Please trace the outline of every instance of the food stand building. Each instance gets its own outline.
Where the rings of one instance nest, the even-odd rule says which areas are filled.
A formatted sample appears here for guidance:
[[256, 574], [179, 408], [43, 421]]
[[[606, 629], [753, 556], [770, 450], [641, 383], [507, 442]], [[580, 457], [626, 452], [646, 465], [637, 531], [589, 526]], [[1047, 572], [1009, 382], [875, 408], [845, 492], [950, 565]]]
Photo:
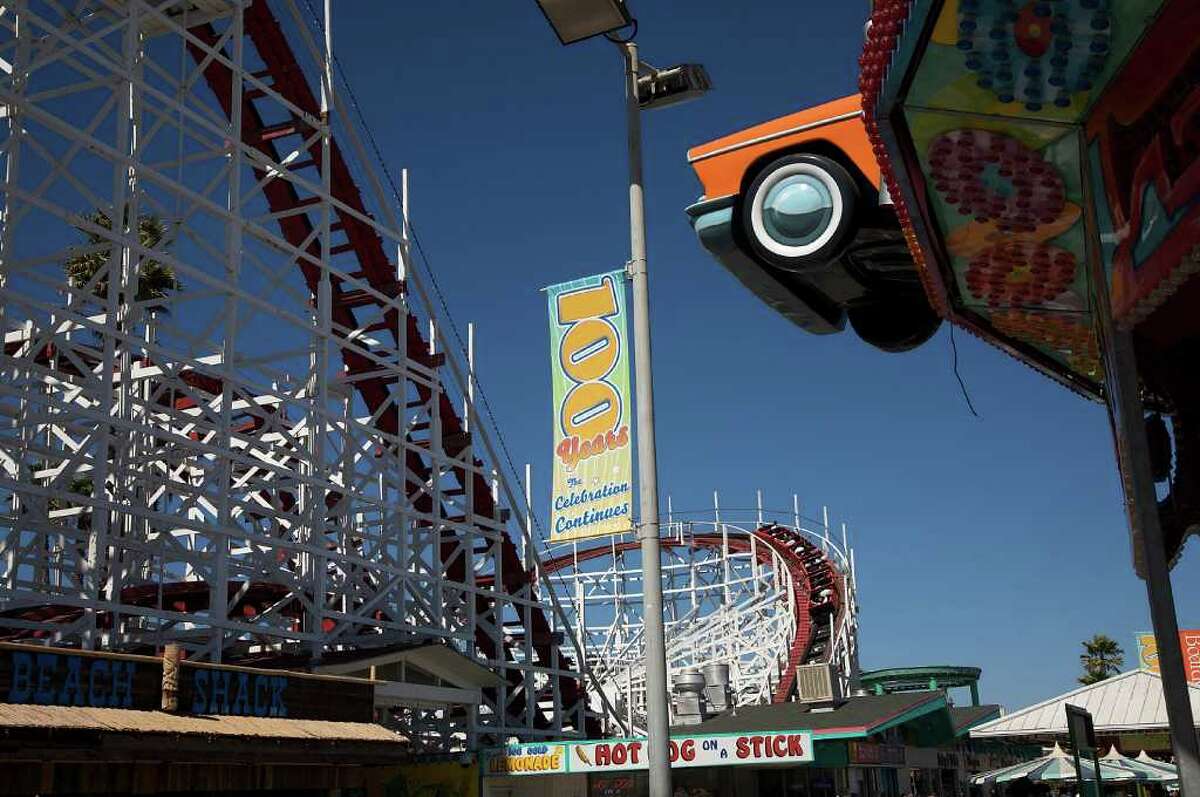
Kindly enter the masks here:
[[[467, 685], [480, 669], [444, 646], [420, 646], [329, 666], [363, 672], [373, 677], [357, 678], [285, 669], [221, 665], [178, 658], [173, 645], [163, 657], [109, 653], [0, 642], [0, 794], [75, 795], [197, 793], [212, 795], [275, 793], [321, 797], [334, 793], [374, 797], [420, 786], [443, 786], [452, 794], [477, 797], [479, 768], [469, 755], [428, 753], [420, 738], [411, 740], [378, 722], [398, 701], [439, 700], [471, 705], [479, 699]], [[423, 683], [419, 677], [428, 666], [441, 674], [435, 683]]]
[[[738, 707], [699, 724], [673, 728], [673, 782], [691, 797], [805, 794], [815, 797], [895, 797], [919, 787], [922, 794], [952, 797], [966, 793], [966, 779], [972, 771], [1019, 761], [1020, 748], [988, 741], [972, 742], [967, 735], [970, 729], [1001, 714], [998, 705], [959, 707], [950, 705], [943, 691], [854, 696], [828, 707], [800, 702]], [[645, 793], [644, 760], [634, 761], [631, 749], [636, 740], [515, 746], [483, 754], [484, 797], [585, 797], [634, 797]], [[613, 744], [625, 744], [625, 752], [614, 755]], [[602, 755], [595, 754], [597, 745], [607, 746]]]

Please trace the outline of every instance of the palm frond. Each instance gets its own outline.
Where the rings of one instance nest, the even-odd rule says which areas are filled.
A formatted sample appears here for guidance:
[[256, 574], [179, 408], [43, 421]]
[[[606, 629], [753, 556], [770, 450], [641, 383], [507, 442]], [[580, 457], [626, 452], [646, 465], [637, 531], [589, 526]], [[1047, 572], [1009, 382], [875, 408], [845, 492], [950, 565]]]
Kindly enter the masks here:
[[[72, 288], [82, 289], [92, 282], [92, 294], [103, 301], [107, 299], [109, 287], [108, 274], [102, 274], [98, 280], [95, 276], [107, 268], [112, 254], [112, 244], [107, 238], [91, 228], [112, 229], [112, 218], [103, 210], [97, 209], [80, 217], [80, 223], [75, 226], [85, 237], [84, 245], [78, 253], [67, 258], [62, 265]], [[182, 284], [169, 264], [145, 256], [136, 263], [138, 286], [134, 302], [155, 302], [183, 289]], [[158, 216], [148, 214], [138, 217], [137, 228], [139, 244], [146, 249], [166, 248], [167, 227]], [[165, 305], [151, 306], [152, 310], [166, 312]], [[119, 300], [125, 301], [123, 294]]]

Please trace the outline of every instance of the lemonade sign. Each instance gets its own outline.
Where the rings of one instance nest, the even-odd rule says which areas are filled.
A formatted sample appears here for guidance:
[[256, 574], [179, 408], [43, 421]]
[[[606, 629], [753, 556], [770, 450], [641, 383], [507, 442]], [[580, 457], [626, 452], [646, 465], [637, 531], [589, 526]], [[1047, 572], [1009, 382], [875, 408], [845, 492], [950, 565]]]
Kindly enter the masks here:
[[484, 772], [488, 776], [505, 775], [539, 775], [563, 773], [567, 772], [566, 745], [537, 743], [536, 744], [514, 745], [495, 751], [488, 751], [483, 754]]
[[551, 337], [554, 444], [551, 540], [560, 541], [620, 533], [631, 530], [632, 467], [630, 417], [632, 409], [625, 314], [624, 271], [616, 271], [553, 286], [547, 289]]

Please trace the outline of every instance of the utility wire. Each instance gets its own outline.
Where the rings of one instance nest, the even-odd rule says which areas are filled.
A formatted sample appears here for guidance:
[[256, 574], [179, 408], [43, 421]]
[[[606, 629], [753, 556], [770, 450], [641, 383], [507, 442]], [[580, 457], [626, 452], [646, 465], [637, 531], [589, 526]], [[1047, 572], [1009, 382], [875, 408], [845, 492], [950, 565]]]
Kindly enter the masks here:
[[953, 371], [959, 385], [963, 397], [971, 414], [977, 418], [980, 417], [973, 404], [970, 396], [963, 380], [960, 374], [958, 364], [958, 354], [954, 334], [954, 325], [951, 321], [949, 324], [949, 338], [952, 350], [953, 360]]

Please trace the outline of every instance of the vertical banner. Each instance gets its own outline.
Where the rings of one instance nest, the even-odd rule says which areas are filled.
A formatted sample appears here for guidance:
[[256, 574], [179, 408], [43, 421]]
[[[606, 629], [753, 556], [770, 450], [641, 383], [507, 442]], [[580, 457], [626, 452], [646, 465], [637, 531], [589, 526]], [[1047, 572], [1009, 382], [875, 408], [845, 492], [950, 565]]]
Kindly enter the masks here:
[[554, 443], [551, 536], [553, 542], [627, 532], [632, 529], [632, 467], [630, 422], [632, 413], [626, 318], [625, 272], [621, 270], [547, 287], [550, 324]]

